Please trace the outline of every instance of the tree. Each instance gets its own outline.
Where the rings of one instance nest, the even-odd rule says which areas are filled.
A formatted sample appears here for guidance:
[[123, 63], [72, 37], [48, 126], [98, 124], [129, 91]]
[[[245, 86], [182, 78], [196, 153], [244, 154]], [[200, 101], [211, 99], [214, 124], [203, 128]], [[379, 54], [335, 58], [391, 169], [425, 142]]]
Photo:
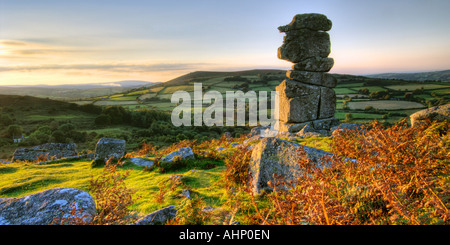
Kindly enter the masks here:
[[23, 132], [23, 128], [21, 126], [14, 124], [15, 125], [10, 125], [7, 130], [8, 135], [11, 137], [21, 137]]
[[0, 115], [0, 125], [7, 126], [11, 125], [13, 122], [13, 120], [6, 114], [2, 114], [4, 115]]
[[345, 121], [348, 122], [352, 121], [353, 117], [351, 113], [346, 113], [345, 116]]
[[102, 125], [102, 126], [106, 125], [110, 125], [111, 123], [111, 117], [108, 115], [102, 114], [96, 118], [95, 119], [95, 124], [98, 125]]

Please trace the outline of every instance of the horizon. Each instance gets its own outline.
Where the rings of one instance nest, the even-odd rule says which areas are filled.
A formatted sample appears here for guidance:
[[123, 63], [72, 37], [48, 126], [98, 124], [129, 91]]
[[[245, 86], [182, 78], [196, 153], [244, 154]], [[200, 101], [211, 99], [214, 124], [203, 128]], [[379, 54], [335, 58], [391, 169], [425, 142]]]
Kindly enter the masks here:
[[357, 75], [366, 75], [386, 73], [410, 73], [448, 70], [450, 66], [450, 34], [445, 31], [450, 18], [446, 13], [450, 6], [450, 2], [444, 0], [424, 1], [382, 1], [361, 3], [361, 1], [319, 1], [312, 3], [304, 1], [230, 1], [224, 2], [196, 1], [123, 1], [119, 0], [104, 2], [81, 1], [73, 2], [48, 1], [42, 2], [1, 0], [0, 8], [0, 86], [15, 85], [61, 85], [117, 82], [127, 80], [154, 82], [165, 82], [193, 71], [234, 71], [260, 69], [290, 69], [292, 63], [278, 59], [276, 54], [284, 35], [277, 30], [278, 26], [288, 24], [296, 13], [323, 13], [334, 23], [331, 32], [331, 56], [336, 62], [330, 73]]

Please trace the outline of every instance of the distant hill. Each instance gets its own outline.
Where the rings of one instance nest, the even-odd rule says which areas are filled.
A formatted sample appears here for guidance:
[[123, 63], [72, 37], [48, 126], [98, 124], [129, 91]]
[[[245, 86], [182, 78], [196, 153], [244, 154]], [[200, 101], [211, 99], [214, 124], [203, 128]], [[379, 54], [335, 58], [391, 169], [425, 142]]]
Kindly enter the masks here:
[[280, 74], [284, 75], [286, 71], [284, 70], [270, 69], [254, 69], [256, 70], [234, 71], [229, 72], [215, 71], [197, 71], [186, 74], [158, 85], [156, 86], [165, 86], [163, 87], [171, 86], [182, 85], [187, 82], [193, 81], [197, 81], [199, 82], [203, 79], [208, 79], [221, 77], [242, 76], [251, 76], [259, 74], [263, 75], [274, 74]]
[[431, 81], [446, 82], [450, 82], [450, 70], [444, 70], [442, 71], [425, 72], [413, 73], [387, 73], [377, 74], [365, 75], [366, 77], [375, 78], [394, 79], [398, 79], [410, 81]]
[[61, 99], [68, 100], [89, 98], [93, 97], [110, 95], [127, 91], [131, 89], [140, 88], [144, 88], [152, 86], [159, 83], [143, 81], [128, 80], [130, 81], [122, 81], [107, 83], [72, 84], [54, 85], [40, 85], [28, 86], [30, 85], [22, 86], [0, 86], [0, 94], [9, 95], [25, 95], [44, 98]]

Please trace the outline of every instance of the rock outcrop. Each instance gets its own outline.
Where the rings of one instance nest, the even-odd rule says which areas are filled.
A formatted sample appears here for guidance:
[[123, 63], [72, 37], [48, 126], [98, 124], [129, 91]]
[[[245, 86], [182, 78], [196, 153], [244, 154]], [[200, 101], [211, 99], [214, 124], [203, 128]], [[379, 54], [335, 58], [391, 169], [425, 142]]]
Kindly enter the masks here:
[[95, 159], [102, 159], [106, 161], [107, 160], [112, 157], [118, 159], [122, 158], [124, 156], [126, 149], [126, 144], [125, 140], [120, 139], [106, 138], [101, 138], [97, 143], [95, 151]]
[[273, 173], [283, 177], [287, 181], [296, 179], [302, 175], [303, 171], [297, 163], [301, 158], [298, 151], [302, 146], [306, 153], [306, 157], [316, 164], [321, 168], [330, 164], [328, 161], [322, 161], [322, 157], [326, 155], [332, 157], [331, 153], [311, 147], [304, 146], [281, 139], [269, 137], [263, 139], [257, 144], [253, 150], [250, 162], [250, 171], [252, 178], [252, 189], [254, 193], [260, 193], [261, 190], [266, 189], [271, 189], [267, 183], [274, 180], [273, 177]]
[[412, 127], [417, 126], [423, 124], [426, 120], [435, 121], [440, 121], [438, 122], [445, 121], [445, 120], [450, 121], [450, 103], [445, 105], [437, 106], [422, 110], [416, 112], [411, 115], [410, 114], [411, 125]]
[[40, 157], [46, 157], [46, 159], [57, 159], [75, 156], [78, 154], [77, 149], [77, 145], [73, 143], [72, 144], [58, 143], [45, 143], [47, 144], [40, 145], [30, 148], [17, 148], [13, 155], [12, 162], [17, 161], [36, 161]]
[[[0, 198], [0, 225], [47, 225], [52, 224], [52, 222], [63, 219], [69, 222], [76, 218], [81, 219], [88, 224], [96, 213], [96, 205], [92, 196], [88, 193], [77, 189], [69, 188], [56, 188], [47, 190], [27, 196], [19, 198]], [[72, 208], [76, 208], [75, 216], [72, 215]]]
[[286, 33], [283, 44], [278, 50], [278, 58], [294, 63], [291, 70], [287, 71], [285, 80], [276, 88], [279, 98], [278, 103], [279, 113], [278, 117], [279, 121], [275, 128], [277, 131], [295, 133], [301, 130], [307, 125], [316, 131], [321, 134], [329, 135], [330, 128], [337, 125], [339, 121], [334, 117], [336, 106], [336, 95], [333, 89], [336, 85], [337, 81], [334, 77], [327, 73], [331, 69], [334, 64], [334, 60], [328, 57], [331, 51], [330, 35], [326, 32], [331, 29], [332, 23], [327, 17], [321, 14], [300, 14], [295, 16], [290, 24], [278, 28], [280, 32]]

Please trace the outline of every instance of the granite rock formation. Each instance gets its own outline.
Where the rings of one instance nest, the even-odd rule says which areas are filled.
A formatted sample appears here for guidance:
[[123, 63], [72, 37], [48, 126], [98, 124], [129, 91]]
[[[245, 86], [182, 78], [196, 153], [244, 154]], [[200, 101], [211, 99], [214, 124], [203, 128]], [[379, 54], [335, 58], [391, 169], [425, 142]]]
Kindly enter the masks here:
[[336, 85], [337, 81], [334, 77], [327, 73], [331, 69], [334, 64], [334, 60], [328, 57], [331, 51], [330, 35], [326, 32], [332, 28], [332, 23], [325, 15], [311, 13], [313, 14], [300, 14], [295, 16], [290, 24], [278, 28], [280, 32], [286, 33], [283, 44], [278, 50], [278, 58], [294, 63], [291, 70], [287, 71], [285, 80], [276, 88], [279, 98], [279, 121], [276, 127], [277, 131], [295, 133], [302, 130], [307, 124], [318, 132], [328, 134], [331, 127], [337, 126], [339, 122], [334, 116], [336, 105], [336, 95], [333, 89]]

